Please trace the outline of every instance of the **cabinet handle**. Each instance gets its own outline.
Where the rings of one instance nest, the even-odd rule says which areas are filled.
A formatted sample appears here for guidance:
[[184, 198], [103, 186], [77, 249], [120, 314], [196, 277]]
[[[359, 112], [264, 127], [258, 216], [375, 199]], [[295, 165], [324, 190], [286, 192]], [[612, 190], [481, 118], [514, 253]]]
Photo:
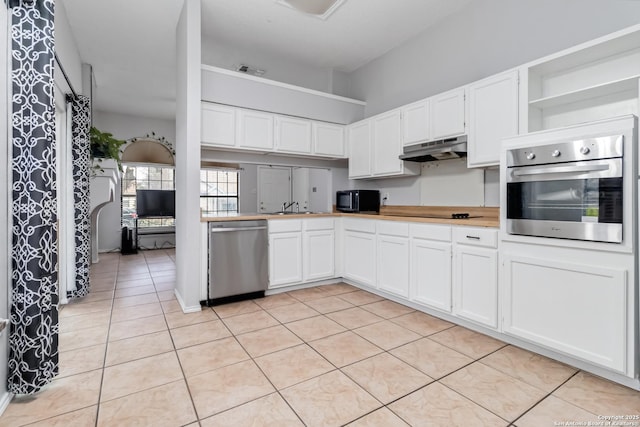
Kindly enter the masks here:
[[480, 240], [480, 238], [481, 237], [477, 236], [466, 235], [466, 237], [467, 239]]

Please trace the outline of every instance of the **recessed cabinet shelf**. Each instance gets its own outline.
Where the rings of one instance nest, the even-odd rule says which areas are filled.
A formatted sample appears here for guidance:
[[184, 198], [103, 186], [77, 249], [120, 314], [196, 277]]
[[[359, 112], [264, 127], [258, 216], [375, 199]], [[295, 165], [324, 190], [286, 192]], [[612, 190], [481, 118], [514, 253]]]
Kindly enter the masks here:
[[596, 85], [573, 91], [567, 92], [552, 96], [536, 99], [529, 101], [529, 106], [541, 109], [550, 108], [582, 101], [623, 92], [633, 92], [637, 97], [640, 74], [632, 77]]
[[638, 103], [640, 72], [640, 31], [630, 29], [578, 46], [531, 63], [526, 66], [527, 84], [525, 88], [528, 92], [525, 103], [521, 106], [528, 108], [528, 132], [556, 128], [623, 115], [639, 113]]

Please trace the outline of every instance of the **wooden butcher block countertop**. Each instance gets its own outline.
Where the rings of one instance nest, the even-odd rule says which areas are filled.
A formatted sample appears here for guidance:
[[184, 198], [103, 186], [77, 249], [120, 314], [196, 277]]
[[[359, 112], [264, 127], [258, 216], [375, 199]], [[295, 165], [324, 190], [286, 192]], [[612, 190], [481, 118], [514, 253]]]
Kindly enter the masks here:
[[[351, 217], [386, 220], [412, 222], [433, 223], [499, 228], [499, 207], [464, 207], [436, 206], [382, 206], [379, 214], [371, 213], [343, 213], [339, 212], [325, 213], [306, 213], [281, 215], [275, 214], [250, 213], [246, 214], [241, 213], [202, 217], [201, 222], [244, 220], [260, 220], [265, 219], [269, 220], [324, 217], [330, 216], [341, 217]], [[461, 214], [459, 213], [469, 214], [469, 218], [460, 219], [452, 218], [452, 214]]]

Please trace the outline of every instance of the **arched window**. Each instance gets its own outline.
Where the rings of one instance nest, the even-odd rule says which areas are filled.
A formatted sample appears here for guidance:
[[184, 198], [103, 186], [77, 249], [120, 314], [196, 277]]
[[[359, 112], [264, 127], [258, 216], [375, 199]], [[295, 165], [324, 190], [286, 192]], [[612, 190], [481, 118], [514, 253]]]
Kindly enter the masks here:
[[[123, 174], [121, 186], [121, 209], [122, 226], [135, 227], [136, 199], [136, 190], [143, 189], [174, 190], [175, 186], [174, 168], [175, 160], [171, 149], [161, 141], [153, 138], [135, 138], [126, 144], [122, 154]], [[155, 218], [153, 219], [139, 219], [138, 228], [174, 226], [174, 218]]]

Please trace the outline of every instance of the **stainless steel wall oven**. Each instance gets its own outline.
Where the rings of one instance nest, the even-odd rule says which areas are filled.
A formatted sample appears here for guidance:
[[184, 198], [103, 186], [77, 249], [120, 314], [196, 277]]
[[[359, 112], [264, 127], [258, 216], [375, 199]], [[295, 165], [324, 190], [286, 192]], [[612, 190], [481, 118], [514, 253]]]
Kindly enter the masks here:
[[513, 234], [620, 243], [623, 237], [623, 198], [625, 193], [623, 186], [623, 135], [612, 135], [601, 137], [574, 140], [533, 147], [507, 150], [506, 201], [506, 229], [509, 234]]

